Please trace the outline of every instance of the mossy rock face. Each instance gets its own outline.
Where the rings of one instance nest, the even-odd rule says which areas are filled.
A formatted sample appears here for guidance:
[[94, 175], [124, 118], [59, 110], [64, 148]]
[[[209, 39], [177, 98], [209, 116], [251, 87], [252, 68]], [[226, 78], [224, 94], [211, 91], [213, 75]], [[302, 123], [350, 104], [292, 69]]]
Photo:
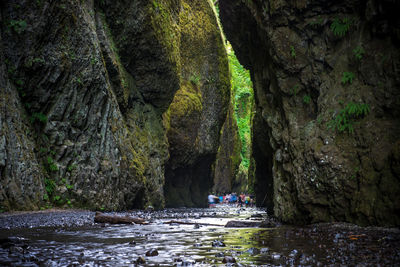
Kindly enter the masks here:
[[[168, 198], [168, 188], [177, 200], [170, 202], [199, 205], [206, 201], [205, 193], [211, 186], [211, 169], [218, 147], [220, 129], [225, 118], [229, 99], [229, 76], [227, 59], [219, 27], [209, 1], [156, 0], [152, 1], [80, 1], [74, 0], [49, 3], [42, 1], [26, 1], [17, 5], [14, 0], [2, 2], [3, 22], [0, 45], [0, 83], [1, 87], [0, 136], [0, 210], [45, 208], [54, 205], [106, 210], [144, 208], [150, 205], [156, 208], [164, 207], [164, 182]], [[165, 179], [165, 172], [177, 182], [176, 195]], [[193, 177], [202, 178], [193, 182]]]
[[178, 24], [176, 14], [180, 8], [179, 1], [173, 1], [156, 0], [152, 1], [103, 1], [100, 7], [105, 15], [105, 19], [114, 38], [114, 43], [113, 48], [117, 51], [122, 63], [126, 69], [132, 76], [135, 82], [137, 88], [145, 101], [150, 103], [157, 107], [162, 111], [166, 110], [173, 97], [174, 94], [179, 86], [180, 60], [179, 50], [180, 42]]
[[[398, 162], [399, 122], [400, 108], [398, 67], [400, 58], [397, 16], [393, 11], [400, 8], [400, 4], [392, 1], [371, 2], [365, 5], [352, 1], [343, 1], [330, 4], [301, 1], [260, 1], [220, 0], [220, 17], [227, 37], [233, 47], [240, 62], [251, 71], [255, 94], [256, 111], [253, 130], [253, 147], [255, 183], [258, 204], [265, 206], [283, 221], [298, 224], [325, 221], [345, 221], [365, 225], [400, 225], [400, 187]], [[367, 114], [345, 118], [351, 124], [353, 131], [328, 128], [349, 103], [367, 104], [370, 110]], [[379, 25], [385, 25], [385, 31], [379, 30]]]
[[[115, 210], [137, 208], [143, 208], [149, 205], [161, 209], [164, 205], [164, 166], [168, 158], [168, 144], [161, 114], [167, 110], [180, 84], [180, 35], [177, 13], [182, 5], [178, 1], [65, 1], [49, 4], [42, 1], [28, 1], [17, 5], [11, 0], [1, 4], [5, 11], [4, 22], [14, 20], [23, 26], [17, 29], [5, 27], [0, 45], [1, 73], [1, 95], [11, 98], [8, 105], [2, 102], [1, 125], [5, 123], [4, 115], [11, 120], [9, 113], [13, 113], [18, 124], [7, 123], [7, 127], [1, 127], [0, 144], [0, 170], [3, 182], [0, 188], [0, 209], [30, 209], [66, 203], [72, 206], [95, 209]], [[7, 153], [4, 157], [3, 143], [7, 144]]]
[[[220, 30], [213, 10], [209, 1], [195, 1], [181, 1], [181, 6], [177, 15], [180, 29], [180, 57], [181, 75], [180, 86], [165, 116], [166, 119], [170, 158], [166, 166], [166, 176], [165, 193], [167, 206], [205, 206], [207, 202], [206, 195], [212, 187], [212, 165], [215, 160], [219, 144], [220, 130], [226, 118], [230, 94], [230, 83], [227, 57]], [[177, 195], [183, 196], [177, 199]]]
[[8, 81], [7, 71], [0, 38], [0, 208], [1, 212], [11, 210], [16, 208], [26, 210], [37, 210], [40, 206], [45, 191], [44, 184], [42, 179], [43, 173], [38, 160], [34, 152], [35, 148], [35, 144], [33, 138], [27, 134], [30, 130], [28, 126], [29, 121], [19, 100], [18, 93]]
[[218, 193], [240, 192], [244, 192], [246, 188], [245, 182], [247, 177], [239, 177], [237, 176], [241, 159], [240, 153], [241, 149], [241, 144], [236, 121], [234, 117], [234, 112], [232, 103], [231, 102], [225, 122], [221, 131], [220, 144], [214, 169], [214, 180], [213, 192]]

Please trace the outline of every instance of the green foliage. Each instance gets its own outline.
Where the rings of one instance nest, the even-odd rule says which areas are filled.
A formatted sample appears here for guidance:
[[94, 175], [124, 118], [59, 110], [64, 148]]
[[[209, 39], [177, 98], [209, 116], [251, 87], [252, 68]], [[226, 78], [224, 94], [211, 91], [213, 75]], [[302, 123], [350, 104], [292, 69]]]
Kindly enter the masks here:
[[317, 120], [317, 124], [320, 125], [322, 123], [323, 117], [321, 114], [319, 116], [318, 114]]
[[303, 98], [303, 102], [306, 104], [309, 104], [311, 101], [311, 97], [309, 95], [305, 95]]
[[62, 178], [64, 179], [61, 179], [61, 183], [65, 185], [68, 190], [69, 190], [73, 189], [73, 185], [67, 183], [67, 182], [66, 178]]
[[189, 79], [190, 82], [195, 85], [199, 85], [201, 79], [200, 75], [196, 74], [192, 74]]
[[41, 64], [45, 63], [45, 60], [42, 58], [37, 57], [33, 59], [33, 62], [36, 63], [43, 63]]
[[61, 197], [62, 196], [57, 195], [53, 197], [53, 202], [59, 205], [61, 205], [65, 202], [64, 201]]
[[34, 114], [33, 112], [30, 118], [31, 123], [35, 123], [33, 122], [37, 121], [41, 123], [46, 124], [48, 119], [46, 115], [40, 112], [38, 113], [34, 112]]
[[45, 178], [45, 188], [47, 193], [47, 197], [53, 193], [56, 187], [56, 184], [54, 180], [49, 178]]
[[244, 68], [239, 62], [234, 53], [230, 45], [228, 43], [228, 50], [229, 64], [231, 72], [231, 88], [234, 96], [233, 100], [236, 121], [239, 131], [239, 135], [241, 143], [241, 161], [240, 168], [245, 170], [246, 174], [247, 173], [250, 163], [251, 135], [251, 128], [253, 97], [253, 88], [249, 71]]
[[36, 57], [35, 58], [31, 59], [33, 58], [28, 59], [25, 64], [25, 67], [28, 68], [32, 67], [33, 63], [44, 64], [45, 62], [46, 61], [42, 58]]
[[343, 37], [349, 30], [351, 23], [350, 19], [346, 18], [343, 19], [335, 18], [330, 27], [330, 28], [335, 36]]
[[354, 50], [353, 48], [353, 53], [356, 59], [361, 60], [365, 52], [365, 51], [361, 46], [357, 46]]
[[157, 1], [158, 0], [153, 0], [153, 5], [154, 9], [159, 9], [159, 5]]
[[21, 33], [26, 30], [27, 24], [25, 20], [11, 20], [9, 23], [9, 28], [10, 28], [18, 34], [22, 34]]
[[76, 170], [76, 164], [72, 164], [68, 166], [67, 169], [68, 172], [72, 172], [75, 168]]
[[24, 81], [21, 79], [17, 79], [15, 82], [16, 85], [19, 86], [23, 86], [24, 85]]
[[123, 78], [121, 78], [121, 83], [122, 87], [127, 88], [128, 86], [128, 85], [127, 81]]
[[355, 167], [354, 170], [354, 172], [350, 178], [354, 180], [354, 178], [355, 180], [360, 170], [360, 167]]
[[90, 61], [91, 65], [95, 65], [97, 62], [97, 58], [94, 56], [92, 56]]
[[322, 25], [324, 21], [324, 19], [320, 16], [317, 17], [319, 18], [312, 20], [314, 21], [309, 22], [309, 25], [314, 27], [317, 26]]
[[51, 156], [48, 156], [47, 158], [47, 162], [48, 170], [51, 171], [57, 171], [58, 169], [58, 168]]
[[300, 87], [297, 83], [292, 89], [293, 90], [291, 90], [293, 95], [296, 96], [299, 88]]
[[351, 84], [352, 84], [352, 82], [355, 76], [354, 73], [350, 72], [343, 72], [343, 75], [341, 80], [342, 84], [346, 84], [347, 82]]
[[220, 13], [219, 4], [217, 1], [215, 4], [215, 7], [218, 17]]
[[339, 110], [339, 112], [328, 124], [328, 128], [335, 130], [336, 128], [339, 132], [343, 132], [347, 131], [349, 133], [354, 133], [354, 128], [353, 126], [356, 120], [360, 119], [367, 115], [370, 111], [369, 105], [364, 103], [357, 103], [349, 102], [343, 109]]
[[291, 57], [295, 59], [296, 57], [296, 53], [294, 48], [295, 47], [291, 45], [290, 47], [290, 51]]

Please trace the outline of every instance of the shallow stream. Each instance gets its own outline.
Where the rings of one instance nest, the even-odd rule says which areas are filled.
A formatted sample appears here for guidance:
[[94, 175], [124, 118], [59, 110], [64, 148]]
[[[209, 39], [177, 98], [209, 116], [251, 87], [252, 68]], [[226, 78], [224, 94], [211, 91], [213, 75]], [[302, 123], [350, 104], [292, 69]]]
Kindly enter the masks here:
[[[321, 266], [330, 264], [335, 265], [358, 265], [362, 266], [383, 265], [396, 266], [400, 261], [400, 233], [398, 229], [378, 228], [363, 228], [348, 224], [320, 224], [303, 227], [285, 226], [281, 225], [273, 228], [225, 228], [224, 225], [231, 220], [259, 220], [267, 216], [264, 210], [253, 208], [238, 208], [234, 206], [219, 206], [208, 209], [168, 209], [163, 211], [149, 212], [137, 211], [118, 214], [144, 218], [151, 223], [147, 225], [113, 225], [93, 223], [94, 213], [85, 211], [61, 211], [7, 215], [0, 215], [0, 265], [33, 266], [129, 266], [137, 264], [139, 258], [145, 261], [137, 265], [148, 266], [204, 266], [223, 265], [224, 256], [234, 257], [237, 266], [259, 266], [263, 265], [274, 266], [289, 265]], [[197, 225], [167, 224], [170, 220], [198, 223]], [[150, 249], [157, 249], [158, 256], [145, 256]], [[200, 225], [202, 224], [213, 224], [221, 226]]]

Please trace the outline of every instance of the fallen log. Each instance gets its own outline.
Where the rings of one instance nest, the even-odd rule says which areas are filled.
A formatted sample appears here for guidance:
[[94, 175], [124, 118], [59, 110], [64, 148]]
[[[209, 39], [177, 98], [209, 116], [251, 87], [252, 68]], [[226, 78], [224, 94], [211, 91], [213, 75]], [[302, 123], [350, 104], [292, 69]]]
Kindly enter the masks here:
[[120, 224], [148, 224], [144, 219], [140, 218], [133, 218], [128, 216], [120, 217], [122, 216], [112, 215], [107, 215], [103, 213], [99, 212], [96, 212], [94, 219], [94, 222], [97, 223], [101, 223]]

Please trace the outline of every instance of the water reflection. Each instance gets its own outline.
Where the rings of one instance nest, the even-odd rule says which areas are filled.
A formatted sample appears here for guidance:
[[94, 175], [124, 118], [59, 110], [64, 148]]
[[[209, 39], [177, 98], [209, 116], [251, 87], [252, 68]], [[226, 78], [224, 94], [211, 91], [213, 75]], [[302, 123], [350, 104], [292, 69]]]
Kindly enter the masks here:
[[[238, 219], [249, 218], [251, 214], [263, 212], [254, 208], [240, 209], [233, 207], [219, 207], [212, 209], [174, 209], [148, 214], [137, 212], [133, 215], [151, 218], [151, 225], [102, 225], [96, 224], [72, 228], [44, 228], [0, 230], [0, 238], [19, 237], [26, 239], [9, 246], [3, 242], [0, 251], [0, 265], [36, 266], [34, 265], [51, 266], [85, 265], [90, 266], [128, 266], [136, 264], [139, 257], [143, 258], [147, 266], [197, 265], [202, 266], [216, 265], [222, 264], [223, 256], [233, 256], [238, 263], [246, 266], [267, 264], [275, 266], [282, 265], [321, 265], [345, 262], [359, 262], [358, 258], [351, 258], [356, 245], [359, 251], [367, 253], [371, 247], [376, 246], [377, 240], [372, 239], [365, 243], [359, 243], [346, 239], [346, 232], [341, 232], [342, 238], [335, 239], [336, 229], [324, 231], [310, 227], [299, 228], [287, 226], [282, 226], [275, 228], [227, 228], [221, 227], [233, 218]], [[177, 220], [222, 225], [220, 226], [202, 226], [175, 224], [164, 224], [172, 219]], [[155, 249], [159, 252], [157, 256], [145, 256], [150, 249]], [[395, 249], [393, 260], [398, 260], [400, 256], [399, 249]], [[385, 246], [381, 245], [381, 254], [385, 254]], [[383, 262], [377, 259], [375, 263]], [[389, 243], [386, 249], [390, 249]], [[397, 238], [398, 234], [393, 234]]]

